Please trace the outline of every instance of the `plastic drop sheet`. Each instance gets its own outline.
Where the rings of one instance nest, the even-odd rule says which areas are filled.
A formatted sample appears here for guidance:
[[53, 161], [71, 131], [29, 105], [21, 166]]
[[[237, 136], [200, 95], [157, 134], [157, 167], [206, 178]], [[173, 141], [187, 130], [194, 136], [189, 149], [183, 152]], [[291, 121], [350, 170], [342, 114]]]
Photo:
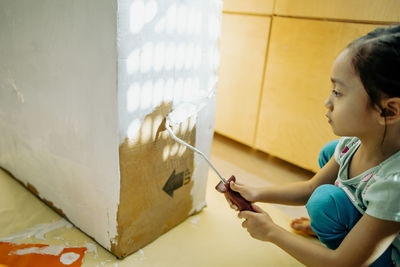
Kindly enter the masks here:
[[[229, 208], [223, 195], [215, 191], [214, 187], [220, 180], [210, 171], [208, 176], [207, 199], [208, 206], [201, 212], [188, 218], [176, 227], [169, 231], [153, 242], [122, 260], [119, 260], [93, 240], [56, 213], [7, 173], [0, 168], [0, 243], [0, 267], [9, 266], [25, 266], [36, 267], [35, 263], [42, 263], [38, 266], [76, 266], [93, 267], [99, 266], [114, 267], [137, 266], [141, 267], [160, 266], [188, 266], [199, 267], [205, 266], [236, 267], [250, 265], [255, 267], [262, 266], [303, 266], [275, 245], [253, 239], [248, 234], [241, 226], [241, 222], [237, 217], [236, 212]], [[290, 217], [272, 205], [259, 205], [269, 213], [276, 223], [289, 230]], [[32, 249], [27, 257], [15, 263], [11, 257], [18, 254], [8, 255], [12, 251], [20, 251], [26, 249]], [[223, 173], [230, 172], [235, 166], [222, 166], [218, 161], [217, 164]], [[251, 176], [247, 173], [242, 174], [236, 167], [235, 174], [241, 177]], [[74, 262], [69, 265], [63, 264], [67, 262]], [[93, 220], [93, 228], [97, 224]], [[13, 248], [9, 244], [16, 244]]]

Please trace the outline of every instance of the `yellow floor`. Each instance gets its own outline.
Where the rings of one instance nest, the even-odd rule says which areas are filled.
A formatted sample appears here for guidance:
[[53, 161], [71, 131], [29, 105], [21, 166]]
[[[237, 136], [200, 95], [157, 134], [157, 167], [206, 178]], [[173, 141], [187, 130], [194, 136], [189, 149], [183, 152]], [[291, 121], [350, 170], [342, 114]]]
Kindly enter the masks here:
[[[252, 239], [241, 226], [241, 221], [236, 217], [236, 213], [228, 207], [222, 194], [217, 193], [214, 188], [218, 180], [215, 174], [210, 171], [208, 179], [207, 198], [208, 206], [200, 213], [191, 217], [144, 248], [122, 260], [117, 259], [76, 228], [61, 228], [47, 233], [44, 240], [33, 237], [20, 240], [16, 243], [41, 243], [54, 245], [75, 246], [88, 246], [95, 249], [86, 253], [83, 262], [83, 266], [233, 266], [304, 266], [272, 244]], [[211, 159], [219, 170], [225, 176], [236, 175], [238, 179], [254, 184], [285, 183], [309, 178], [312, 174], [266, 155], [235, 143], [220, 136], [216, 136], [213, 142]], [[39, 200], [6, 173], [0, 169], [0, 239], [25, 230], [39, 224], [56, 222], [62, 218]], [[292, 215], [296, 216], [305, 212], [301, 208], [284, 210], [280, 205], [261, 204], [260, 206], [269, 212], [275, 222], [287, 229]]]
[[[310, 172], [295, 166], [284, 161], [248, 147], [223, 136], [215, 134], [213, 140], [211, 153], [213, 157], [219, 158], [235, 166], [239, 170], [243, 170], [265, 181], [276, 184], [281, 184], [305, 180], [309, 179], [314, 174]], [[224, 168], [223, 164], [221, 167]]]

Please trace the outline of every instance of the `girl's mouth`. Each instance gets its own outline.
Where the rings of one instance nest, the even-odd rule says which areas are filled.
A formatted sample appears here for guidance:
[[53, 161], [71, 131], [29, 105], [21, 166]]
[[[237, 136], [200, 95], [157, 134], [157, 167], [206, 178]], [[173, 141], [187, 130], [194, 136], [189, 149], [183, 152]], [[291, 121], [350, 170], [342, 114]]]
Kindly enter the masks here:
[[328, 123], [331, 123], [332, 121], [330, 117], [329, 118], [328, 114], [324, 115], [328, 118]]

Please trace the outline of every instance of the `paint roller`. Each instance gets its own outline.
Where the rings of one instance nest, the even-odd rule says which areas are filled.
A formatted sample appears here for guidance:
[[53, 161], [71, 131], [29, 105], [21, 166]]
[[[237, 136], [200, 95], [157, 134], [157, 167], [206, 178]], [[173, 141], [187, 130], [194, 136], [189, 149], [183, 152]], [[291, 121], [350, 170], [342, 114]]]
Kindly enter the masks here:
[[230, 181], [236, 182], [236, 177], [232, 175], [228, 180], [224, 179], [222, 176], [213, 165], [204, 153], [196, 148], [187, 143], [176, 136], [171, 129], [171, 125], [176, 126], [178, 125], [188, 118], [198, 113], [198, 112], [202, 107], [202, 105], [199, 107], [191, 103], [184, 103], [181, 104], [167, 116], [165, 126], [167, 130], [174, 140], [183, 145], [194, 151], [202, 156], [217, 175], [221, 181], [215, 187], [217, 191], [223, 193], [233, 204], [237, 206], [240, 211], [247, 210], [254, 211], [251, 205], [251, 203], [241, 196], [239, 192], [233, 191], [230, 187]]

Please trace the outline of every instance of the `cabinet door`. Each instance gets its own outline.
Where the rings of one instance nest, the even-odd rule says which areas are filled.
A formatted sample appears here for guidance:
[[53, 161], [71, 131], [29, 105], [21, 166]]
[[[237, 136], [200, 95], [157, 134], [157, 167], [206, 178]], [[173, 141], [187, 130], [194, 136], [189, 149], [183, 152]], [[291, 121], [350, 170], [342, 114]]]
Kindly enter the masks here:
[[334, 136], [325, 116], [327, 111], [323, 103], [330, 93], [331, 89], [330, 77], [331, 67], [336, 57], [350, 41], [372, 30], [378, 26], [361, 24], [300, 19], [274, 17], [272, 26], [260, 114], [256, 142], [256, 148], [295, 164], [309, 170], [316, 171], [318, 167], [317, 160], [320, 149], [329, 141], [339, 137]]
[[216, 117], [215, 128], [216, 132], [248, 145], [252, 147], [255, 134], [255, 131], [264, 66], [266, 50], [270, 21], [270, 17], [253, 16], [229, 14], [223, 14], [222, 21], [222, 29], [220, 45], [221, 57], [217, 95]]
[[275, 14], [289, 16], [312, 17], [321, 18], [340, 19], [358, 21], [396, 22], [400, 21], [400, 0], [334, 0], [336, 1], [328, 0], [276, 0], [275, 6], [274, 10]]
[[266, 14], [271, 15], [273, 11], [273, 8], [274, 0], [225, 0], [223, 3], [223, 11], [238, 12], [247, 13]]

